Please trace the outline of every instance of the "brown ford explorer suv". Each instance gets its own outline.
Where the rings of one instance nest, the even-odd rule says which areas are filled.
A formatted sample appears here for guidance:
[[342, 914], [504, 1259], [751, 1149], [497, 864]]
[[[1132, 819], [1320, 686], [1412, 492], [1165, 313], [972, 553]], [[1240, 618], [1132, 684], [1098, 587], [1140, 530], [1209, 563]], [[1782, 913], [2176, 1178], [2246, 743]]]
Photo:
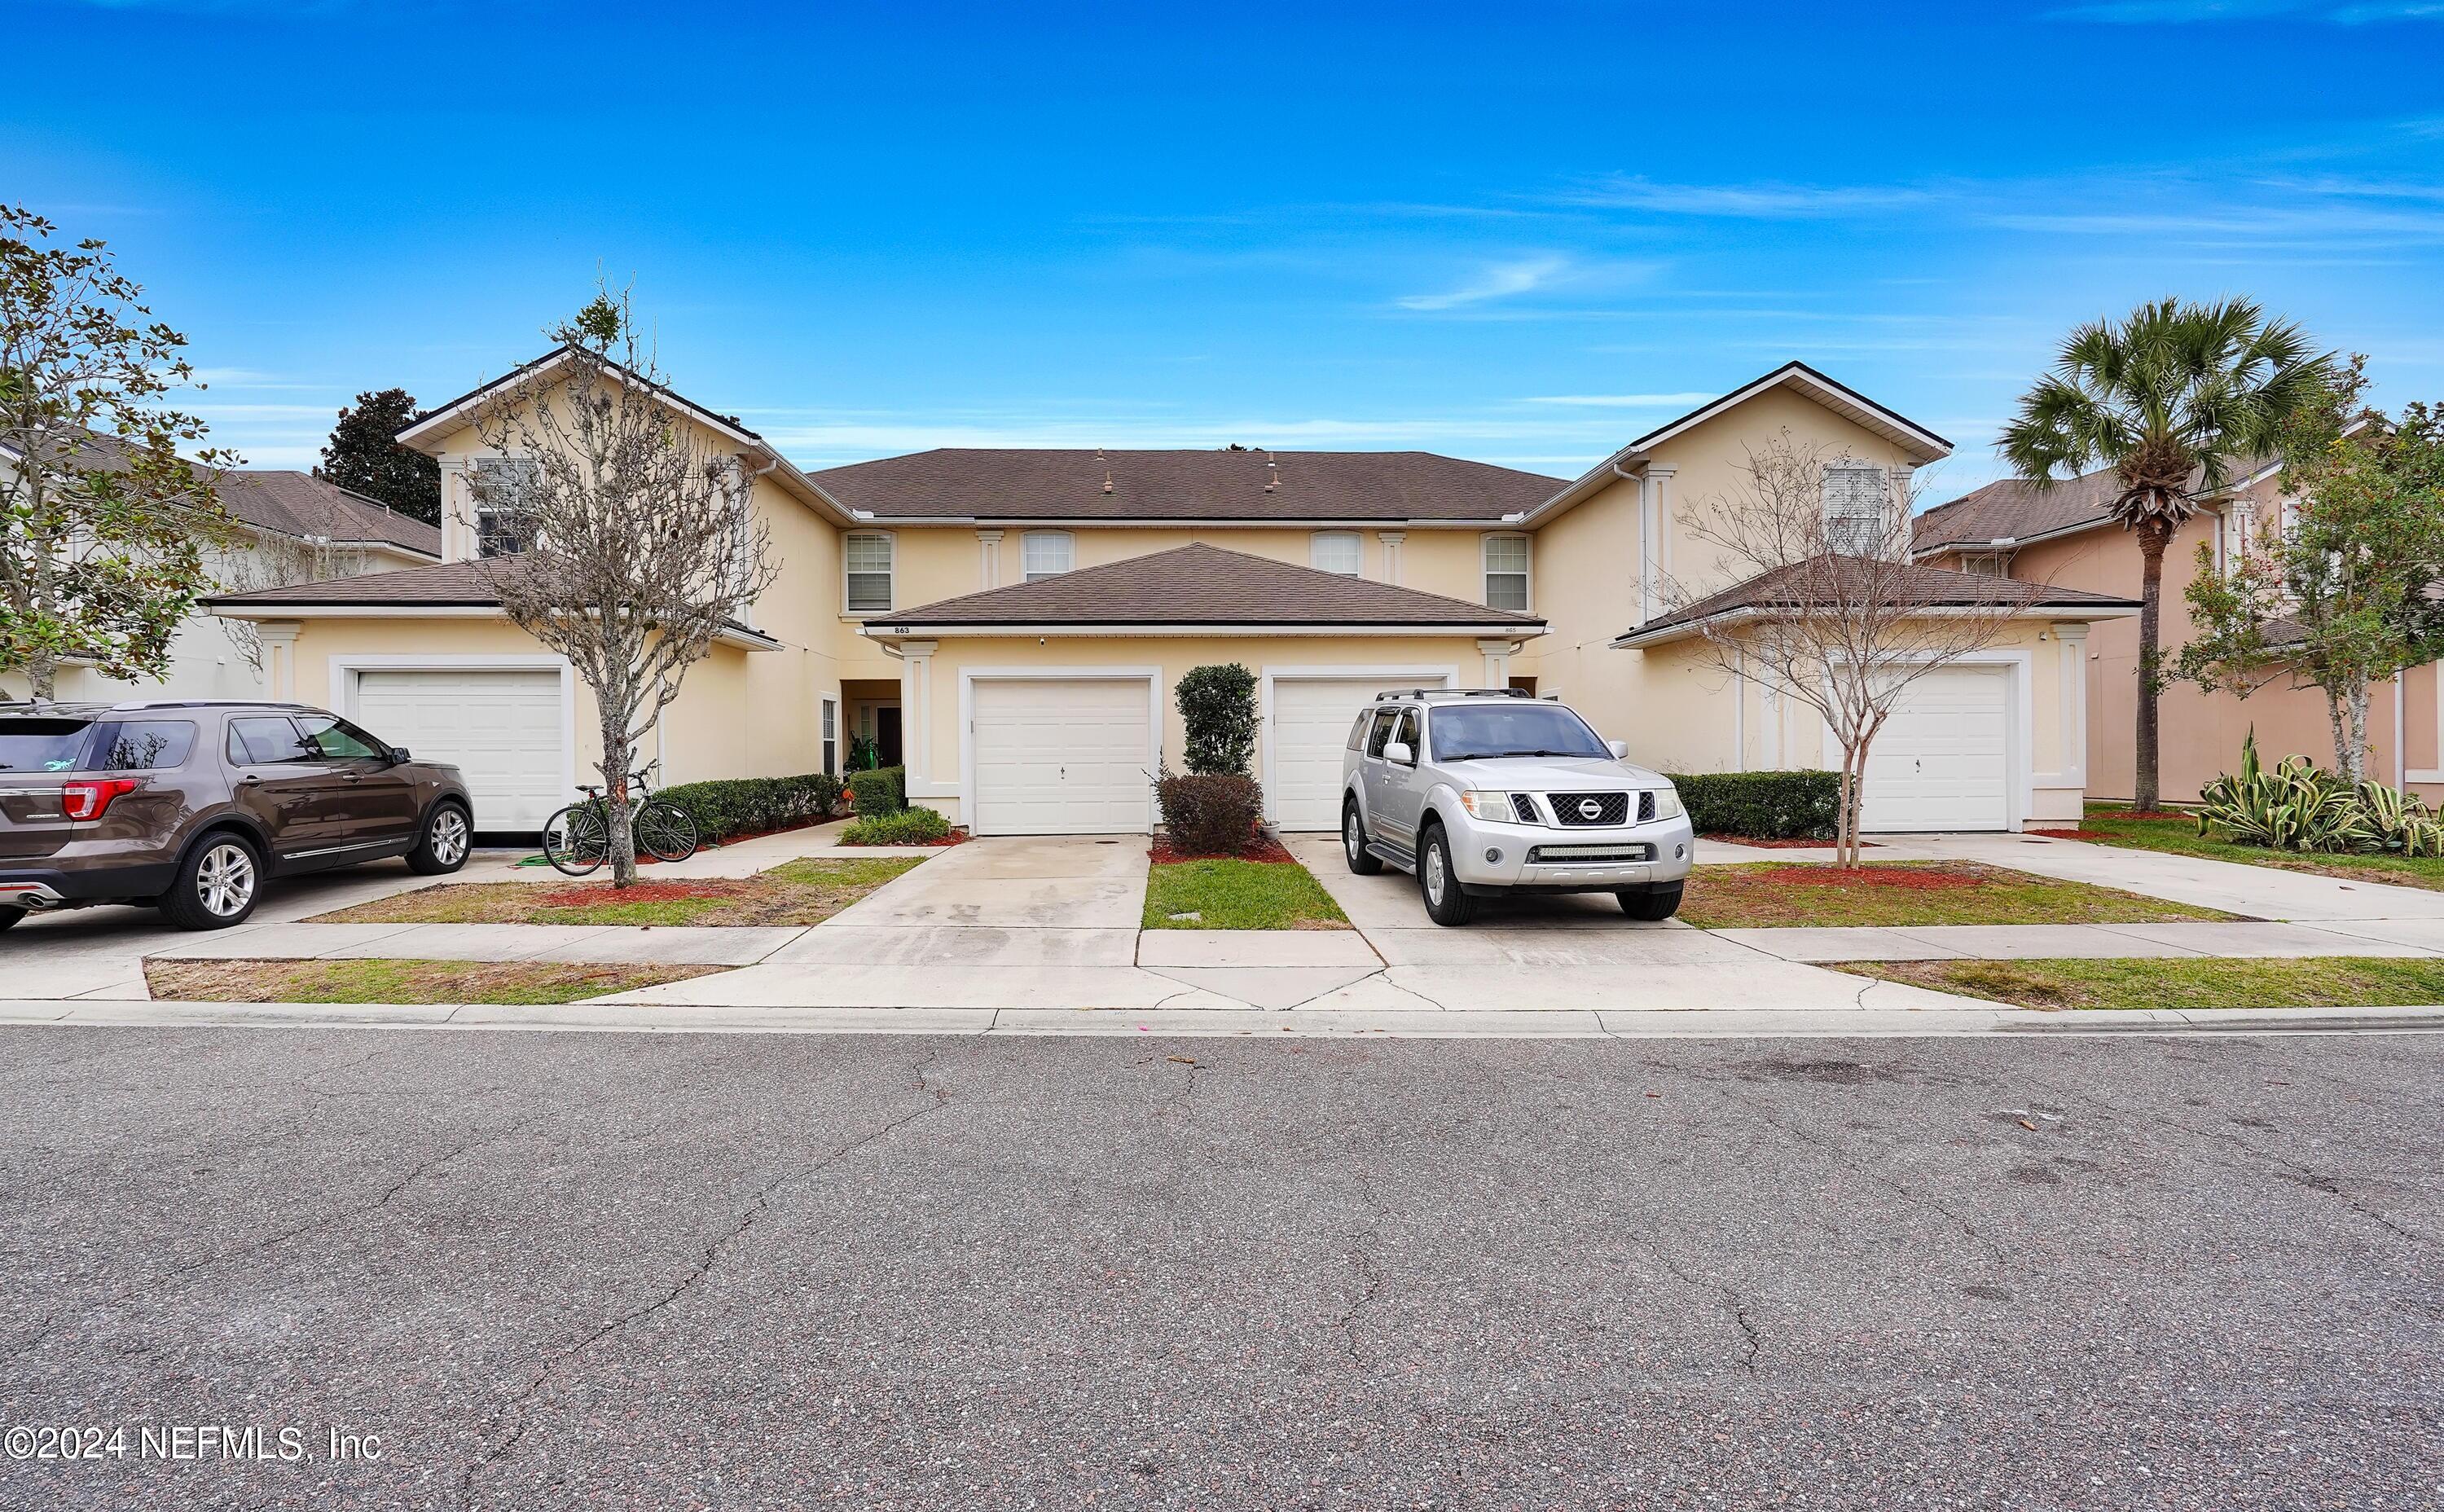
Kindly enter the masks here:
[[264, 879], [402, 855], [419, 874], [449, 874], [464, 864], [472, 840], [472, 805], [457, 767], [417, 761], [326, 711], [291, 704], [147, 700], [114, 704], [0, 703], [0, 931], [17, 923], [28, 912], [113, 902], [153, 904], [181, 929], [205, 930], [233, 926], [253, 912]]

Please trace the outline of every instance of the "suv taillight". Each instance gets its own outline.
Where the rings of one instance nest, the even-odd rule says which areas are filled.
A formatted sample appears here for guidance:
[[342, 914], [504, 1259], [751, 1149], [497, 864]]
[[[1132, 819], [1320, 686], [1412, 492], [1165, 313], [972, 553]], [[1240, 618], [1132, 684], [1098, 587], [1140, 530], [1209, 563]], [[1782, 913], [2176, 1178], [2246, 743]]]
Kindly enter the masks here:
[[66, 819], [83, 821], [101, 818], [115, 800], [142, 784], [137, 779], [117, 778], [66, 783], [62, 789], [63, 808]]

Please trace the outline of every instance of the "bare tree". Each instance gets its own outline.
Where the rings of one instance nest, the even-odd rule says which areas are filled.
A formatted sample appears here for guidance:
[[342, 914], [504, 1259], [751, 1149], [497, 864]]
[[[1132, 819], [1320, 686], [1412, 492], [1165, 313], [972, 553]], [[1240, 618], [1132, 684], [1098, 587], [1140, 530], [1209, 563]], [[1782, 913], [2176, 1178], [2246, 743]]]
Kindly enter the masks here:
[[1912, 564], [1907, 552], [1916, 492], [1884, 467], [1798, 440], [1786, 432], [1746, 452], [1730, 493], [1699, 501], [1689, 516], [1689, 535], [1715, 548], [1712, 576], [1701, 588], [1666, 579], [1672, 610], [1695, 621], [1699, 659], [1818, 712], [1842, 749], [1837, 861], [1856, 866], [1865, 765], [1874, 742], [1911, 684], [1993, 643], [2036, 590], [2027, 582]]
[[549, 333], [565, 348], [566, 361], [547, 363], [487, 401], [473, 422], [484, 444], [517, 460], [473, 470], [475, 499], [528, 544], [522, 553], [484, 558], [487, 576], [509, 619], [569, 660], [597, 700], [615, 886], [631, 886], [637, 873], [628, 781], [639, 744], [679, 692], [686, 671], [708, 655], [718, 633], [775, 579], [768, 532], [749, 507], [752, 472], [742, 457], [706, 443], [668, 400], [653, 354], [639, 340], [626, 295], [604, 290], [577, 319]]

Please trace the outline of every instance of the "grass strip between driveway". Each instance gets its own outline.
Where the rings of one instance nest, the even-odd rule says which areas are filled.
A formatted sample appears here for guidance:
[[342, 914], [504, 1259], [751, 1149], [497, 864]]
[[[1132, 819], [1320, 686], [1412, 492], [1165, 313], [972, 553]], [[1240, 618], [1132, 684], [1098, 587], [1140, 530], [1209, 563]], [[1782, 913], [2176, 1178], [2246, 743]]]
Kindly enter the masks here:
[[2039, 1009], [2196, 1009], [2281, 1007], [2389, 1007], [2444, 1004], [2444, 958], [2343, 957], [2250, 958], [2246, 959], [2138, 958], [1842, 963], [1838, 970]]
[[2089, 806], [2081, 823], [2082, 838], [2092, 843], [2196, 857], [2349, 880], [2385, 883], [2444, 892], [2444, 857], [2411, 857], [2394, 854], [2300, 854], [2235, 844], [2200, 835], [2194, 821], [2188, 819], [2138, 819], [2120, 808]]
[[1141, 926], [1148, 930], [1345, 930], [1351, 927], [1342, 910], [1305, 867], [1295, 862], [1259, 862], [1236, 859], [1204, 859], [1151, 866]]
[[701, 976], [726, 968], [685, 965], [627, 965], [366, 958], [362, 959], [158, 960], [146, 962], [147, 984], [155, 999], [179, 1001], [413, 1005], [445, 1003], [556, 1005]]
[[456, 883], [412, 891], [314, 917], [316, 923], [490, 923], [620, 926], [795, 926], [818, 924], [923, 862], [925, 857], [806, 858], [791, 861], [748, 878], [642, 879], [631, 889], [616, 890], [606, 881]]
[[1842, 870], [1817, 863], [1754, 863], [1695, 867], [1688, 881], [1678, 917], [1700, 929], [1790, 927], [1862, 927], [2228, 921], [2235, 915], [2120, 891], [1972, 862], [1886, 862]]

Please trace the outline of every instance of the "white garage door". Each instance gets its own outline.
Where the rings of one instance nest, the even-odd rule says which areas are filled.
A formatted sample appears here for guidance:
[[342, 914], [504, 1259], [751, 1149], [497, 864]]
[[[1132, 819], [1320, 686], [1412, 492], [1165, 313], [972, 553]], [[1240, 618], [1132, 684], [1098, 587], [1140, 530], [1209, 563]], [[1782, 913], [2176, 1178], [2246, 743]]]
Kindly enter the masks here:
[[1276, 825], [1287, 831], [1332, 831], [1339, 827], [1344, 746], [1357, 714], [1380, 691], [1421, 686], [1419, 677], [1399, 679], [1276, 679], [1272, 686], [1271, 719], [1268, 727], [1269, 780], [1267, 785], [1267, 811]]
[[358, 672], [350, 716], [381, 740], [409, 747], [416, 757], [459, 765], [473, 802], [475, 827], [485, 831], [537, 831], [550, 813], [576, 796], [565, 787], [560, 673], [553, 670], [367, 670]]
[[1152, 829], [1150, 721], [1150, 683], [1134, 677], [1029, 680], [978, 679], [972, 685], [972, 716], [976, 804], [972, 829], [978, 834], [1102, 834], [1148, 832]]
[[2009, 769], [2007, 669], [1958, 667], [1930, 673], [1911, 685], [1870, 749], [1861, 822], [1870, 832], [2002, 830], [2009, 827]]

